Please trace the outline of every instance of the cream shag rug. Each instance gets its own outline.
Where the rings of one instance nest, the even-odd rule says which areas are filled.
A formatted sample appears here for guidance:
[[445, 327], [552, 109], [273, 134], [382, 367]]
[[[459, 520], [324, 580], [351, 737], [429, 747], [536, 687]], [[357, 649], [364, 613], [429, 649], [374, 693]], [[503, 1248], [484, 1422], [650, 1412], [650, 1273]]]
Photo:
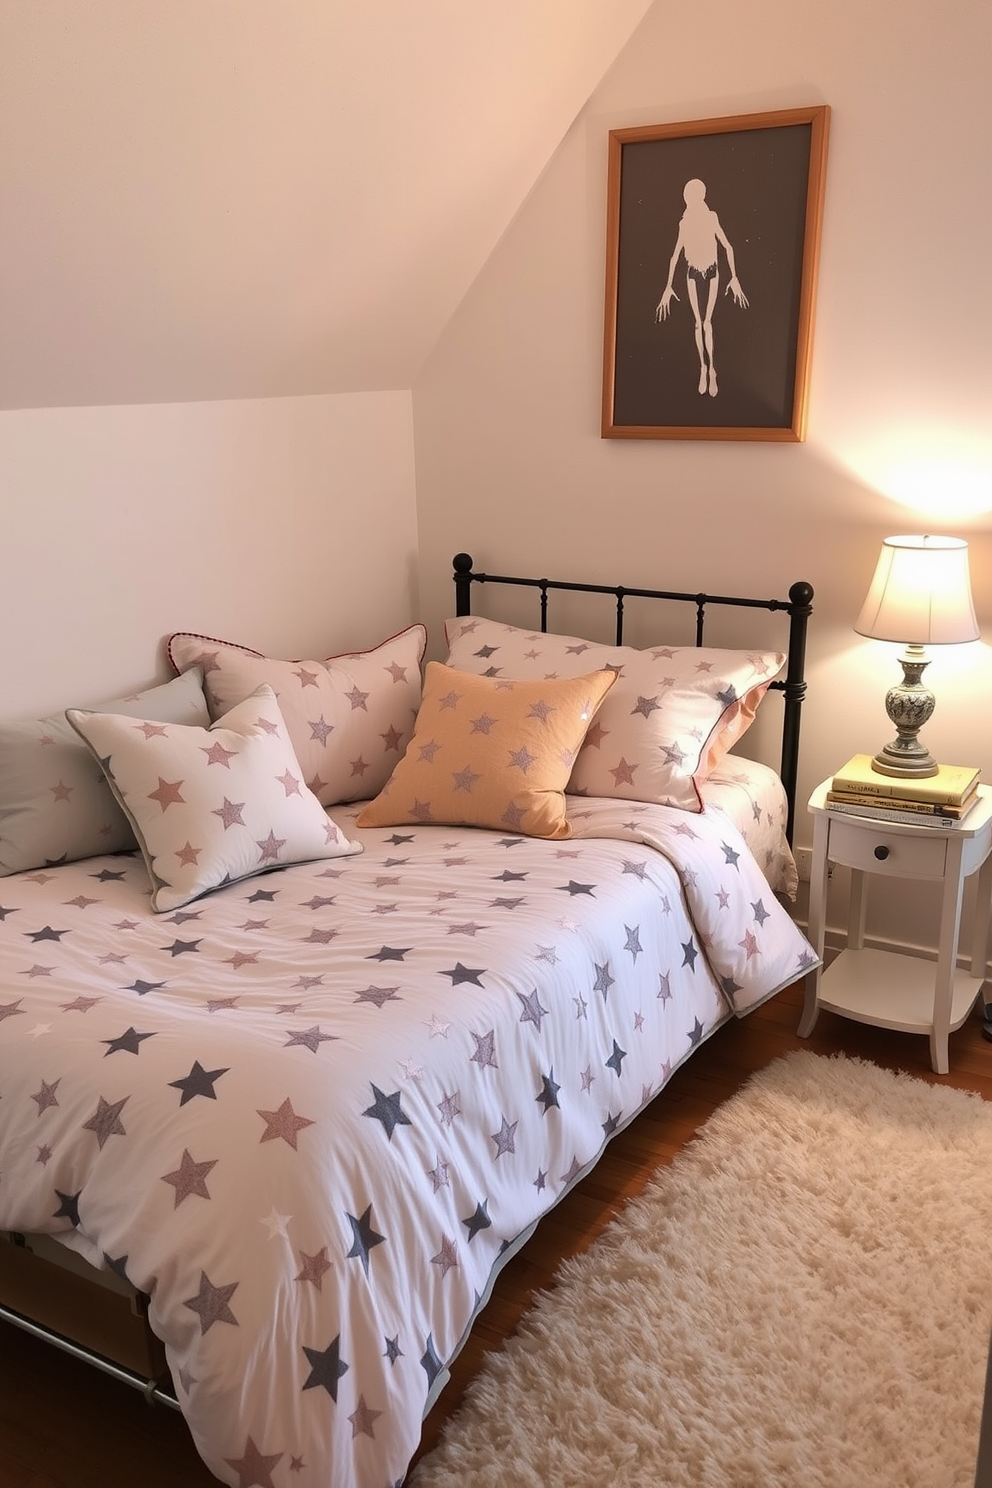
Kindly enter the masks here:
[[628, 1205], [587, 1253], [562, 1266], [556, 1287], [543, 1295], [503, 1351], [490, 1356], [439, 1446], [413, 1471], [411, 1488], [783, 1488], [972, 1488], [992, 1309], [992, 1103], [853, 1059], [798, 1052], [777, 1060], [716, 1113], [672, 1167], [661, 1169], [646, 1191]]

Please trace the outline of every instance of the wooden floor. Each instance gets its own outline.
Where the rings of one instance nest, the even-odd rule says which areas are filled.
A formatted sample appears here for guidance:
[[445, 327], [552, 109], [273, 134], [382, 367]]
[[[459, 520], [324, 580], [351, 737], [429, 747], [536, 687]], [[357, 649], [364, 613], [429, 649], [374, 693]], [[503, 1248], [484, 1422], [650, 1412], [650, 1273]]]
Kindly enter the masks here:
[[[874, 1029], [823, 1012], [811, 1039], [799, 1040], [795, 1033], [801, 1001], [800, 987], [790, 988], [744, 1020], [726, 1025], [674, 1076], [665, 1090], [636, 1121], [615, 1139], [594, 1172], [547, 1216], [526, 1248], [504, 1270], [467, 1346], [455, 1364], [451, 1382], [425, 1425], [422, 1452], [430, 1449], [485, 1355], [511, 1334], [536, 1292], [549, 1286], [560, 1258], [583, 1251], [659, 1165], [670, 1162], [719, 1104], [734, 1094], [750, 1074], [791, 1049], [807, 1048], [820, 1053], [843, 1051], [938, 1082], [973, 1091], [992, 1101], [992, 1043], [983, 1040], [981, 1020], [974, 1016], [951, 1039], [951, 1073], [943, 1078], [932, 1075], [926, 1038]], [[147, 1405], [139, 1393], [12, 1327], [0, 1323], [0, 1488], [207, 1488], [216, 1481], [198, 1459], [177, 1412]]]

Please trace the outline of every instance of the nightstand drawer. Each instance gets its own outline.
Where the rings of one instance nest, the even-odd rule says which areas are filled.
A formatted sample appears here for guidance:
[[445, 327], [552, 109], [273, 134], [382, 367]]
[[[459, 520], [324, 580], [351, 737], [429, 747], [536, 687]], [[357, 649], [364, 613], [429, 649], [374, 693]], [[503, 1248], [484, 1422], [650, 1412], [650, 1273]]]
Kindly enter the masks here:
[[947, 844], [945, 835], [935, 831], [932, 840], [917, 831], [912, 835], [887, 832], [883, 826], [877, 831], [862, 818], [856, 823], [831, 820], [829, 838], [829, 856], [832, 861], [856, 869], [901, 877], [942, 878], [945, 870]]

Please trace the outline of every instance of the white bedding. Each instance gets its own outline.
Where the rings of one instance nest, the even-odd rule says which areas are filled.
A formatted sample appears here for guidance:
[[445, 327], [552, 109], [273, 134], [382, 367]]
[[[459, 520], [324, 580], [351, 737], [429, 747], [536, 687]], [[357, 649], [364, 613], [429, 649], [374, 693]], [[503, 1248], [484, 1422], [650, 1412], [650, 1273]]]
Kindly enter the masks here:
[[151, 1297], [150, 1322], [165, 1343], [181, 1405], [205, 1462], [224, 1483], [321, 1488], [382, 1488], [403, 1478], [432, 1386], [464, 1335], [509, 1244], [551, 1206], [701, 1041], [733, 1013], [742, 1014], [814, 964], [809, 946], [777, 900], [724, 806], [728, 803], [759, 849], [779, 839], [750, 807], [746, 782], [716, 783], [722, 806], [699, 815], [623, 801], [570, 799], [573, 840], [554, 842], [445, 827], [357, 830], [352, 807], [330, 813], [365, 849], [361, 857], [282, 870], [223, 889], [171, 915], [150, 914], [148, 876], [137, 854], [89, 860], [0, 882], [0, 1228], [51, 1233], [97, 1265], [111, 1265]]

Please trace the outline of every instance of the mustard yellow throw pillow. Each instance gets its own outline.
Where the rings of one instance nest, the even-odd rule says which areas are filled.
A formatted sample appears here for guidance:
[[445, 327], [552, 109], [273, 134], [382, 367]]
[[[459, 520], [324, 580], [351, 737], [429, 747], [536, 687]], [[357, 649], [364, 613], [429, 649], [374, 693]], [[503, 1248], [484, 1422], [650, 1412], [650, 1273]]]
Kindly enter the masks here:
[[556, 840], [570, 836], [563, 795], [578, 751], [600, 704], [616, 680], [616, 672], [604, 670], [569, 679], [521, 681], [479, 677], [431, 661], [426, 668], [423, 698], [410, 743], [381, 793], [364, 807], [357, 818], [359, 827], [410, 824], [464, 825], [511, 831]]

